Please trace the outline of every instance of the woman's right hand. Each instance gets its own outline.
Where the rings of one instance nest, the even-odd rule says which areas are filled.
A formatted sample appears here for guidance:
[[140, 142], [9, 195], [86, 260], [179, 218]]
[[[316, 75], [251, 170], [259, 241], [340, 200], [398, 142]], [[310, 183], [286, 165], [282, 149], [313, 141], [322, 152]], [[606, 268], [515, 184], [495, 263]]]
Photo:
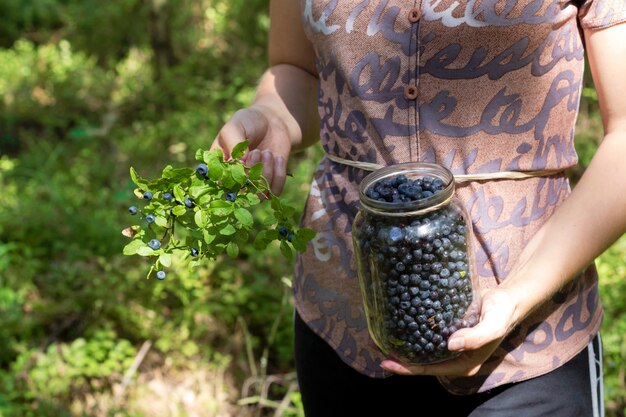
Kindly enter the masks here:
[[244, 157], [244, 162], [250, 166], [260, 161], [264, 164], [263, 175], [268, 180], [272, 193], [279, 196], [285, 183], [287, 162], [291, 152], [301, 150], [319, 140], [319, 117], [317, 107], [318, 81], [314, 50], [304, 31], [303, 25], [293, 24], [300, 21], [302, 11], [299, 2], [291, 0], [270, 0], [270, 19], [272, 23], [270, 27], [268, 51], [270, 66], [260, 80], [253, 104], [236, 112], [220, 130], [211, 148], [220, 148], [227, 158], [236, 144], [245, 140], [249, 140], [249, 151]]
[[286, 124], [277, 117], [271, 114], [271, 110], [259, 105], [254, 105], [237, 111], [226, 124], [222, 127], [210, 148], [220, 148], [224, 153], [225, 158], [229, 158], [233, 147], [244, 140], [249, 140], [249, 149], [242, 161], [249, 166], [259, 162], [263, 162], [263, 176], [268, 180], [272, 193], [278, 195], [282, 192], [286, 178], [286, 168], [291, 149], [291, 142]]

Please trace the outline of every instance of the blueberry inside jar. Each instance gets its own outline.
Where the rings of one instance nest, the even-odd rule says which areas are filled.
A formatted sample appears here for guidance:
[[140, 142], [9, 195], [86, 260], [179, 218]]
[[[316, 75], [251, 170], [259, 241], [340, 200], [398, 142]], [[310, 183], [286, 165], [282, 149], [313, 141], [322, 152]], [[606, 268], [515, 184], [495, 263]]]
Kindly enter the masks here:
[[427, 163], [405, 163], [385, 167], [367, 175], [359, 186], [361, 207], [354, 221], [352, 231], [358, 274], [369, 331], [373, 339], [384, 354], [407, 364], [426, 364], [439, 362], [456, 357], [459, 353], [448, 350], [447, 342], [450, 335], [461, 328], [473, 326], [478, 322], [479, 307], [478, 286], [471, 247], [472, 243], [472, 229], [467, 212], [456, 196], [454, 178], [451, 172], [443, 166]]

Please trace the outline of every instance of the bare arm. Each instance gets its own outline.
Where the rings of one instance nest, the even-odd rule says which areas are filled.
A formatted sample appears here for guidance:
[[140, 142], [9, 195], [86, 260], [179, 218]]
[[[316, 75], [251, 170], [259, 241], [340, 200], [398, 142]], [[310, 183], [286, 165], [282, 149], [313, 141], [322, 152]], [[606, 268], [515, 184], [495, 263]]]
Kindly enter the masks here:
[[285, 182], [287, 161], [291, 152], [303, 149], [317, 141], [319, 136], [319, 117], [317, 113], [317, 81], [314, 51], [303, 30], [298, 2], [291, 0], [272, 0], [270, 8], [269, 67], [260, 79], [254, 101], [249, 107], [237, 111], [219, 132], [212, 146], [221, 148], [227, 156], [235, 145], [246, 138], [250, 141], [250, 151], [246, 158], [247, 163], [252, 164], [262, 161], [264, 165], [264, 176], [270, 181], [272, 190], [276, 195], [281, 192]]
[[[515, 322], [527, 315], [535, 305], [548, 298], [592, 262], [626, 231], [626, 80], [623, 75], [626, 68], [626, 23], [605, 30], [585, 32], [590, 65], [599, 98], [605, 132], [604, 138], [589, 166], [569, 197], [532, 240], [524, 251], [515, 272], [503, 285], [510, 293], [516, 304]], [[524, 279], [529, 276], [536, 276], [547, 279]]]
[[589, 61], [599, 98], [605, 132], [604, 138], [585, 173], [570, 195], [533, 237], [523, 251], [519, 260], [503, 284], [484, 293], [480, 322], [475, 327], [459, 330], [449, 340], [450, 350], [465, 350], [459, 358], [446, 363], [424, 366], [405, 366], [392, 361], [383, 361], [382, 367], [401, 374], [474, 375], [506, 335], [535, 309], [573, 279], [622, 235], [626, 232], [626, 79], [623, 75], [626, 68], [626, 23], [604, 29], [585, 32]]

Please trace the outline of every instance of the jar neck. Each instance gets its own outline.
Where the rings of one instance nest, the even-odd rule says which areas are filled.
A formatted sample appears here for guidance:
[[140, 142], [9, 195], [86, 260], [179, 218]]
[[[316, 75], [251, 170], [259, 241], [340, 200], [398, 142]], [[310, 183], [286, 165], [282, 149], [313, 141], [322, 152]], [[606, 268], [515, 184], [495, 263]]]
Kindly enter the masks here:
[[[420, 211], [430, 211], [429, 208], [445, 206], [453, 196], [455, 189], [455, 183], [453, 174], [449, 169], [437, 164], [421, 162], [408, 162], [393, 165], [382, 168], [371, 173], [362, 180], [359, 187], [359, 194], [361, 203], [364, 209], [373, 213], [394, 213], [419, 214]], [[377, 182], [384, 179], [397, 176], [404, 175], [408, 178], [414, 180], [418, 178], [431, 177], [442, 180], [445, 185], [443, 189], [428, 197], [406, 202], [389, 202], [379, 201], [371, 198], [366, 195], [366, 191]]]

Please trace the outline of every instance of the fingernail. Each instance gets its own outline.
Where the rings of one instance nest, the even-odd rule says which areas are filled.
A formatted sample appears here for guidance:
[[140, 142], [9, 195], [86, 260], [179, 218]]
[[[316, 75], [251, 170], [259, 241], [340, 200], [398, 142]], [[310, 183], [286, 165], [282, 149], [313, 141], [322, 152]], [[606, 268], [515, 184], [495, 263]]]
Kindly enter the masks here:
[[255, 164], [259, 162], [261, 157], [261, 152], [258, 150], [254, 150], [250, 152], [248, 160], [250, 165], [251, 165]]
[[270, 163], [272, 156], [271, 152], [267, 150], [262, 152], [262, 160], [264, 164]]
[[285, 158], [281, 155], [280, 155], [276, 157], [275, 163], [278, 168], [284, 168], [285, 166]]
[[463, 349], [464, 345], [464, 338], [460, 337], [456, 337], [451, 339], [448, 341], [448, 349], [451, 350], [459, 350]]

